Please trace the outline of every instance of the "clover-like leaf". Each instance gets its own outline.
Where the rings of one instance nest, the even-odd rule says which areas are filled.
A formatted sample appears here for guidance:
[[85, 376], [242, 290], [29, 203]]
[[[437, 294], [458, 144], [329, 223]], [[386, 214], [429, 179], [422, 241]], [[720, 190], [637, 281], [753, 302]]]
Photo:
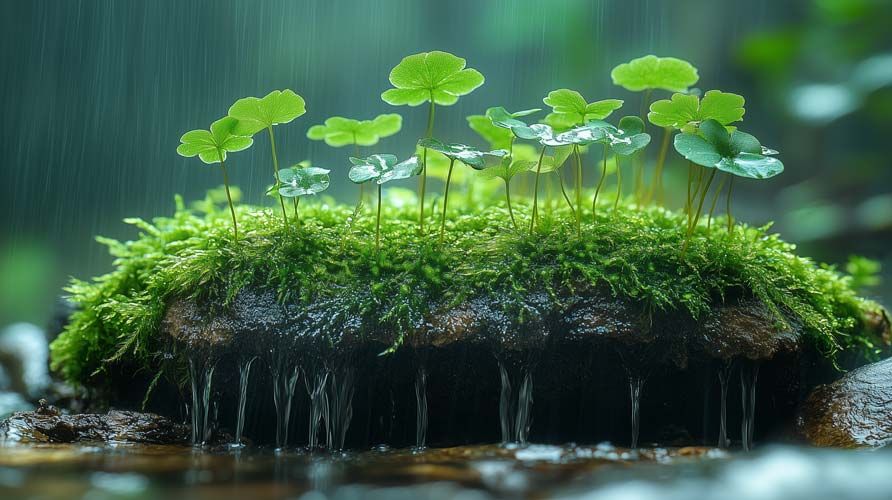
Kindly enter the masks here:
[[241, 135], [253, 135], [259, 131], [279, 124], [288, 123], [306, 112], [305, 103], [303, 98], [290, 89], [283, 90], [274, 90], [262, 98], [250, 97], [239, 99], [229, 109], [229, 116], [238, 120], [238, 126], [236, 132]]
[[470, 128], [489, 144], [491, 149], [504, 149], [509, 148], [514, 134], [508, 129], [503, 128], [496, 126], [488, 116], [482, 115], [471, 115], [466, 117]]
[[568, 89], [559, 89], [550, 92], [543, 102], [552, 108], [553, 112], [546, 117], [546, 122], [557, 124], [581, 125], [591, 120], [601, 120], [607, 117], [622, 106], [624, 101], [616, 99], [609, 99], [588, 103], [579, 92]]
[[670, 99], [658, 100], [651, 104], [648, 116], [649, 121], [655, 125], [662, 127], [670, 127], [690, 133], [694, 132], [701, 122], [711, 119], [725, 125], [742, 120], [745, 113], [745, 99], [740, 95], [722, 92], [717, 90], [709, 90], [700, 100], [696, 95], [677, 93], [672, 95]]
[[278, 187], [278, 193], [282, 196], [290, 198], [316, 194], [326, 190], [330, 184], [329, 170], [317, 167], [303, 166], [299, 163], [289, 168], [278, 171], [280, 181]]
[[396, 156], [388, 154], [377, 154], [362, 158], [350, 157], [353, 166], [347, 175], [352, 182], [359, 184], [374, 180], [380, 185], [390, 181], [408, 178], [417, 175], [421, 172], [422, 166], [418, 160], [417, 156], [413, 156], [399, 164]]
[[487, 167], [486, 162], [486, 156], [498, 158], [506, 157], [509, 154], [507, 150], [502, 149], [498, 149], [490, 151], [480, 151], [464, 144], [452, 143], [444, 143], [436, 139], [430, 138], [426, 138], [418, 141], [418, 145], [438, 152], [453, 160], [457, 160], [477, 170], [481, 170]]
[[699, 80], [699, 76], [696, 68], [688, 62], [680, 59], [669, 57], [659, 57], [652, 55], [648, 55], [617, 66], [611, 71], [611, 77], [615, 85], [619, 85], [628, 90], [636, 92], [641, 91], [659, 89], [675, 92], [682, 92]]
[[401, 129], [402, 117], [397, 114], [379, 115], [372, 120], [359, 120], [335, 116], [326, 119], [323, 125], [314, 125], [307, 131], [307, 138], [314, 140], [324, 140], [329, 146], [340, 147], [348, 145], [369, 146], [377, 144], [381, 138], [393, 135]]
[[638, 116], [626, 116], [620, 120], [618, 128], [609, 127], [606, 132], [609, 146], [614, 153], [623, 156], [629, 156], [639, 151], [648, 145], [651, 139], [650, 135], [644, 132], [645, 128], [644, 122]]
[[231, 117], [224, 117], [212, 123], [209, 130], [194, 130], [186, 133], [180, 138], [181, 143], [177, 148], [177, 153], [185, 157], [193, 157], [197, 155], [204, 163], [209, 164], [220, 163], [226, 160], [227, 153], [241, 151], [253, 145], [253, 139], [235, 133], [239, 124], [238, 120]]
[[381, 98], [389, 104], [417, 106], [425, 102], [430, 102], [443, 106], [455, 104], [460, 96], [468, 94], [484, 83], [484, 76], [475, 69], [465, 68], [466, 60], [449, 53], [440, 51], [432, 51], [407, 56], [390, 72], [389, 79], [394, 88], [389, 89], [382, 93]]
[[770, 178], [783, 172], [784, 165], [777, 159], [762, 153], [763, 149], [758, 140], [751, 135], [737, 130], [730, 133], [722, 124], [714, 120], [706, 120], [700, 126], [697, 133], [682, 133], [676, 136], [674, 141], [675, 149], [687, 159], [699, 165], [720, 170], [737, 176], [758, 179]]
[[510, 130], [515, 135], [523, 139], [533, 139], [537, 137], [530, 129], [528, 124], [523, 121], [519, 120], [519, 118], [531, 115], [542, 110], [538, 109], [532, 109], [524, 110], [512, 113], [507, 111], [504, 107], [493, 107], [486, 110], [486, 115], [496, 127]]

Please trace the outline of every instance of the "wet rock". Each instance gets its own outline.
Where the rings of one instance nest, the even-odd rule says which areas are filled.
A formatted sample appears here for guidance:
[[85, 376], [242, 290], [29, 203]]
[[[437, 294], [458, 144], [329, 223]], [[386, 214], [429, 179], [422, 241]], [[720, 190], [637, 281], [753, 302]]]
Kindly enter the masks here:
[[800, 408], [796, 422], [799, 433], [812, 444], [819, 446], [852, 448], [888, 446], [892, 441], [892, 358], [855, 369], [833, 383], [816, 387]]
[[105, 414], [89, 414], [63, 415], [59, 410], [42, 400], [39, 408], [32, 412], [16, 412], [0, 423], [0, 441], [40, 443], [68, 443], [84, 441], [97, 442], [121, 442], [167, 444], [175, 444], [186, 443], [190, 433], [187, 427], [155, 414], [113, 410]]
[[736, 358], [756, 361], [770, 359], [783, 352], [795, 352], [801, 348], [798, 324], [792, 323], [786, 324], [757, 299], [747, 299], [715, 308], [700, 327], [696, 341], [700, 349], [710, 357], [728, 361]]

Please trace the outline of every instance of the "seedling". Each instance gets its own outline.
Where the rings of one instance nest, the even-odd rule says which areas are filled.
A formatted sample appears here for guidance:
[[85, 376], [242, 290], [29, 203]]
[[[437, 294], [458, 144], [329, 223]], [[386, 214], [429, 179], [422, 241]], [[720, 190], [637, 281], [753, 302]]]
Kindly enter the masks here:
[[[447, 106], [455, 104], [460, 96], [468, 94], [484, 83], [484, 76], [476, 70], [467, 68], [465, 60], [447, 52], [433, 51], [407, 56], [390, 71], [389, 79], [394, 88], [384, 91], [381, 96], [384, 101], [394, 106], [403, 105], [416, 106], [429, 102], [427, 125], [424, 138], [432, 137], [436, 105]], [[421, 172], [419, 191], [419, 229], [423, 234], [424, 226], [424, 202], [426, 183], [426, 159], [427, 153], [425, 149], [422, 155]]]
[[[278, 176], [279, 168], [273, 126], [280, 124], [289, 123], [306, 112], [304, 99], [291, 90], [287, 89], [283, 91], [275, 90], [262, 98], [252, 97], [241, 98], [229, 108], [228, 115], [239, 121], [235, 131], [240, 135], [251, 136], [266, 128], [269, 132], [274, 177], [277, 184], [280, 180]], [[283, 220], [288, 221], [283, 200], [280, 198]]]
[[[670, 57], [659, 57], [652, 55], [647, 55], [616, 66], [611, 73], [613, 83], [633, 92], [645, 92], [642, 96], [640, 116], [642, 120], [647, 119], [646, 114], [650, 101], [651, 95], [654, 90], [663, 90], [673, 92], [684, 92], [699, 80], [697, 69], [687, 61]], [[659, 193], [662, 180], [662, 167], [668, 147], [672, 129], [664, 129], [664, 134], [654, 173], [654, 181], [650, 188], [646, 197], [647, 202], [655, 191]], [[643, 163], [638, 171], [638, 176], [636, 190], [640, 198], [644, 198], [643, 189]]]
[[427, 138], [419, 140], [418, 145], [426, 149], [430, 149], [445, 155], [449, 160], [449, 164], [444, 195], [444, 203], [441, 217], [440, 240], [443, 241], [445, 230], [445, 217], [448, 204], [449, 189], [453, 168], [456, 160], [476, 170], [482, 170], [487, 167], [486, 160], [486, 156], [498, 158], [508, 157], [510, 152], [500, 149], [489, 151], [479, 151], [467, 145], [455, 143], [445, 144], [438, 140], [431, 138]]
[[380, 224], [382, 201], [382, 185], [390, 181], [409, 178], [418, 175], [422, 169], [417, 156], [413, 156], [403, 162], [399, 162], [396, 156], [388, 154], [377, 154], [364, 158], [351, 157], [350, 161], [353, 165], [348, 174], [349, 179], [355, 183], [360, 184], [375, 180], [377, 187], [377, 197], [376, 250], [380, 249]]
[[[311, 126], [306, 135], [310, 140], [323, 140], [329, 146], [338, 148], [346, 146], [352, 146], [352, 153], [354, 157], [359, 157], [359, 146], [367, 147], [377, 144], [381, 138], [392, 136], [401, 130], [402, 124], [402, 117], [398, 114], [381, 114], [370, 120], [358, 120], [336, 116], [326, 119], [324, 124]], [[363, 188], [364, 184], [360, 184], [360, 203], [363, 198]]]
[[777, 152], [762, 147], [759, 141], [752, 135], [736, 130], [729, 133], [725, 126], [715, 120], [710, 119], [703, 122], [695, 133], [682, 133], [676, 136], [674, 143], [675, 149], [688, 160], [711, 170], [704, 187], [695, 191], [694, 198], [697, 208], [693, 215], [689, 216], [688, 239], [693, 232], [699, 221], [706, 196], [717, 171], [725, 172], [729, 177], [728, 202], [728, 231], [732, 231], [733, 221], [730, 212], [730, 198], [734, 177], [742, 177], [756, 179], [765, 179], [780, 174], [785, 169], [781, 161], [769, 155]]
[[185, 157], [191, 157], [198, 156], [205, 164], [212, 164], [219, 163], [221, 167], [225, 189], [232, 219], [234, 236], [238, 240], [238, 229], [226, 166], [227, 153], [242, 151], [250, 147], [254, 143], [252, 138], [236, 134], [235, 131], [239, 123], [236, 119], [229, 117], [224, 117], [212, 123], [209, 130], [198, 129], [186, 133], [180, 138], [181, 143], [177, 148], [177, 153]]
[[329, 187], [330, 183], [329, 170], [323, 168], [308, 166], [301, 164], [295, 164], [291, 168], [278, 171], [279, 184], [276, 187], [278, 194], [282, 197], [292, 199], [293, 203], [295, 221], [296, 225], [300, 223], [298, 208], [301, 197], [309, 195], [314, 195], [324, 191]]
[[[644, 122], [636, 116], [626, 116], [621, 119], [617, 128], [609, 124], [599, 124], [591, 121], [589, 125], [600, 125], [598, 130], [604, 134], [597, 142], [602, 143], [604, 150], [602, 172], [593, 198], [592, 209], [593, 217], [595, 217], [597, 204], [597, 199], [607, 175], [607, 165], [608, 149], [613, 151], [616, 156], [632, 156], [647, 146], [651, 139], [650, 135], [644, 132]], [[617, 157], [616, 163], [617, 183], [617, 195], [614, 204], [615, 211], [622, 193], [622, 181], [620, 165]]]

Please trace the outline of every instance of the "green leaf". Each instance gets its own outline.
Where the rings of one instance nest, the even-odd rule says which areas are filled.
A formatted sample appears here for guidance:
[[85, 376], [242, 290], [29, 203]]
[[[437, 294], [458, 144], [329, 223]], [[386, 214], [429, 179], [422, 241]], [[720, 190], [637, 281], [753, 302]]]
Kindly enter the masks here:
[[281, 196], [290, 198], [316, 194], [326, 190], [330, 184], [329, 170], [317, 167], [303, 166], [299, 163], [290, 168], [279, 170], [278, 174], [280, 182], [279, 181], [278, 192]]
[[489, 151], [479, 151], [469, 146], [463, 144], [453, 143], [446, 144], [436, 139], [430, 138], [426, 138], [418, 141], [418, 145], [438, 152], [453, 160], [457, 160], [475, 169], [480, 170], [486, 168], [486, 156], [501, 158], [507, 156], [509, 151], [500, 149]]
[[509, 182], [513, 177], [520, 173], [530, 171], [529, 160], [518, 160], [512, 161], [510, 157], [504, 157], [498, 165], [478, 171], [479, 175], [485, 179], [502, 178], [505, 182]]
[[[552, 117], [553, 122], [561, 124], [580, 125], [590, 120], [602, 120], [624, 105], [622, 100], [610, 99], [588, 103], [579, 92], [568, 89], [559, 89], [550, 92], [543, 101], [546, 105], [551, 106], [555, 115], [564, 115], [559, 117]], [[546, 116], [546, 121], [550, 120]]]
[[209, 130], [194, 130], [186, 133], [180, 138], [181, 143], [177, 148], [177, 153], [185, 157], [192, 157], [197, 156], [206, 164], [220, 163], [226, 160], [227, 152], [235, 152], [245, 150], [253, 144], [253, 139], [235, 134], [238, 128], [239, 121], [230, 117], [224, 117], [212, 123]]
[[406, 105], [415, 106], [431, 101], [438, 105], [445, 106], [454, 104], [460, 96], [468, 94], [484, 83], [484, 77], [477, 70], [465, 68], [465, 60], [447, 52], [433, 51], [406, 56], [391, 72], [389, 79], [394, 88], [386, 90], [381, 96], [384, 101], [392, 105]]
[[370, 146], [378, 143], [380, 138], [395, 134], [400, 130], [402, 123], [402, 117], [397, 114], [378, 115], [374, 120], [359, 120], [335, 116], [327, 119], [323, 125], [315, 125], [308, 130], [307, 137], [313, 140], [324, 140], [329, 146], [338, 147], [349, 145]]
[[276, 125], [290, 122], [306, 112], [305, 103], [302, 97], [291, 90], [287, 89], [283, 91], [275, 90], [262, 98], [252, 97], [241, 98], [229, 108], [229, 116], [238, 120], [238, 135], [252, 135], [263, 129]]
[[636, 153], [648, 145], [651, 139], [650, 135], [644, 132], [645, 126], [643, 121], [638, 116], [626, 116], [621, 119], [618, 128], [611, 127], [607, 130], [608, 144], [612, 151], [616, 154], [623, 156], [629, 156]]
[[701, 101], [696, 95], [677, 93], [672, 95], [670, 99], [658, 100], [651, 104], [647, 119], [656, 126], [679, 129], [685, 132], [693, 132], [701, 122], [711, 119], [725, 125], [742, 120], [745, 113], [745, 100], [741, 95], [712, 90], [705, 93]]
[[770, 178], [783, 172], [784, 165], [777, 159], [761, 153], [764, 150], [758, 140], [751, 135], [736, 130], [729, 134], [726, 128], [716, 120], [706, 120], [700, 126], [697, 133], [682, 133], [676, 136], [674, 141], [675, 149], [688, 160], [705, 167], [718, 169], [736, 176], [758, 179]]
[[466, 117], [470, 128], [488, 143], [491, 149], [506, 149], [510, 147], [513, 134], [510, 130], [496, 126], [489, 117], [482, 115], [471, 115]]
[[611, 77], [615, 85], [619, 85], [628, 90], [636, 92], [646, 90], [659, 89], [677, 92], [683, 91], [698, 81], [699, 76], [696, 68], [685, 60], [669, 57], [659, 57], [652, 55], [648, 55], [617, 66], [611, 71]]
[[353, 182], [359, 184], [374, 180], [380, 185], [390, 181], [408, 178], [417, 175], [421, 172], [421, 165], [418, 160], [417, 156], [413, 156], [399, 164], [396, 156], [388, 154], [378, 154], [363, 158], [350, 157], [350, 161], [353, 165], [348, 175], [349, 179]]
[[486, 115], [492, 122], [492, 124], [498, 127], [510, 130], [515, 135], [523, 139], [533, 139], [537, 137], [530, 129], [529, 125], [521, 120], [517, 119], [518, 116], [526, 116], [540, 110], [523, 110], [520, 115], [508, 112], [504, 107], [493, 107], [486, 110]]

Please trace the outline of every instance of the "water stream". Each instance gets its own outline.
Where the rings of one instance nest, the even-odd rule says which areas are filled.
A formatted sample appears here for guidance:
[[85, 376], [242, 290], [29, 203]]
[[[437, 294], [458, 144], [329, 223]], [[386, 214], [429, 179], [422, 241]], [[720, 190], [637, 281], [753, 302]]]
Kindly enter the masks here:
[[645, 380], [645, 378], [639, 375], [630, 375], [629, 380], [631, 407], [631, 442], [630, 447], [637, 450], [638, 444], [639, 433], [640, 427], [640, 399]]
[[237, 410], [235, 436], [232, 445], [234, 447], [239, 447], [243, 446], [242, 439], [247, 398], [247, 393], [250, 371], [253, 364], [257, 357], [252, 357], [240, 360], [239, 365], [239, 398]]
[[533, 401], [532, 391], [533, 385], [531, 367], [526, 365], [521, 367], [519, 375], [521, 382], [515, 394], [514, 386], [511, 382], [511, 377], [504, 362], [500, 358], [498, 362], [501, 386], [499, 404], [500, 426], [502, 443], [514, 442], [523, 444], [527, 442], [531, 425], [531, 413]]
[[326, 422], [328, 439], [327, 445], [330, 450], [338, 451], [343, 449], [348, 428], [352, 419], [353, 411], [352, 401], [354, 392], [354, 381], [355, 371], [352, 366], [346, 366], [330, 373], [328, 388], [328, 418]]
[[750, 451], [753, 445], [756, 393], [756, 387], [759, 370], [759, 364], [750, 362], [742, 364], [740, 371], [742, 410], [741, 436], [742, 446], [744, 451]]
[[326, 388], [329, 372], [326, 368], [318, 368], [312, 376], [305, 375], [305, 385], [310, 401], [310, 413], [308, 435], [308, 448], [313, 449], [318, 448], [322, 444], [319, 440], [323, 422], [329, 422], [328, 410], [329, 410], [328, 398]]
[[293, 397], [296, 384], [298, 380], [300, 371], [298, 365], [290, 365], [284, 360], [284, 356], [277, 356], [275, 361], [270, 366], [273, 382], [273, 397], [276, 414], [276, 449], [281, 449], [287, 446]]
[[718, 447], [724, 449], [729, 448], [730, 444], [727, 431], [727, 396], [732, 365], [731, 360], [723, 363], [718, 370], [718, 375], [720, 386], [720, 411]]
[[416, 449], [423, 450], [426, 446], [428, 423], [427, 381], [427, 374], [425, 366], [423, 364], [418, 367], [414, 386], [416, 399]]
[[209, 438], [211, 431], [209, 424], [210, 399], [212, 382], [216, 361], [198, 357], [189, 356], [189, 372], [192, 398], [191, 413], [192, 426], [191, 433], [191, 444], [196, 445], [204, 444]]

